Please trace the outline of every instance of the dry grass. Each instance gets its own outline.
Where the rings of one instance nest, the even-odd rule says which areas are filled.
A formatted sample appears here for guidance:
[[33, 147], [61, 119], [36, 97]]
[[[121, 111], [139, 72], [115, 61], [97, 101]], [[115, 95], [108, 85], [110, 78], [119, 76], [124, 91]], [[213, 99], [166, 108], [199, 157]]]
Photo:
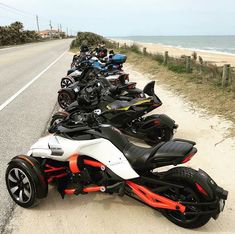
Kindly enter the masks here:
[[[231, 121], [235, 124], [235, 98], [234, 94], [227, 89], [224, 90], [216, 84], [200, 79], [194, 77], [193, 74], [179, 74], [171, 71], [154, 60], [141, 54], [137, 54], [132, 52], [126, 52], [128, 56], [128, 63], [133, 64], [136, 68], [142, 72], [147, 73], [156, 78], [160, 84], [165, 84], [172, 90], [177, 93], [182, 95], [189, 101], [196, 105], [196, 106], [207, 110], [210, 114], [223, 116], [226, 119]], [[231, 133], [234, 137], [235, 133], [235, 129], [231, 129]]]

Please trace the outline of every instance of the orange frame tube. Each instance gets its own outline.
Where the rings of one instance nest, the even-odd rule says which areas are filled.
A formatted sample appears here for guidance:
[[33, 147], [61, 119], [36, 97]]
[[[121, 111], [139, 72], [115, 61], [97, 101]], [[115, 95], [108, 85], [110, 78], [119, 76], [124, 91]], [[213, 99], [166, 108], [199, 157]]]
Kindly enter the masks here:
[[[94, 186], [90, 187], [87, 187], [83, 189], [83, 192], [89, 193], [90, 192], [99, 192], [103, 186]], [[65, 194], [71, 195], [75, 193], [76, 189], [66, 189], [64, 190]]]
[[99, 167], [99, 169], [102, 165], [103, 166], [105, 165], [101, 163], [96, 161], [84, 159], [84, 164], [89, 165], [95, 167]]
[[150, 190], [143, 186], [136, 184], [135, 183], [130, 181], [126, 181], [127, 185], [131, 188], [136, 195], [147, 204], [155, 208], [160, 208], [174, 210], [178, 210], [182, 213], [184, 213], [186, 208], [186, 207], [179, 203], [162, 196], [159, 195], [150, 191]]

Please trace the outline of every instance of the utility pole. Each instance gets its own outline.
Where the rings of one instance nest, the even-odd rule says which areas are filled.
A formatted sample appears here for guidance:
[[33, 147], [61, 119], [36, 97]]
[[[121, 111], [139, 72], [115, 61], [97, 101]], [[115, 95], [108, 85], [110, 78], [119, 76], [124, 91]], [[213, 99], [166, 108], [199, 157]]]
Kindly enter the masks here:
[[36, 20], [37, 24], [38, 34], [40, 32], [39, 25], [38, 15], [36, 15]]
[[67, 35], [68, 38], [68, 26], [66, 29]]
[[50, 29], [50, 39], [52, 39], [52, 28], [51, 19], [50, 21], [50, 25], [49, 23]]
[[60, 30], [62, 33], [62, 25], [60, 23]]

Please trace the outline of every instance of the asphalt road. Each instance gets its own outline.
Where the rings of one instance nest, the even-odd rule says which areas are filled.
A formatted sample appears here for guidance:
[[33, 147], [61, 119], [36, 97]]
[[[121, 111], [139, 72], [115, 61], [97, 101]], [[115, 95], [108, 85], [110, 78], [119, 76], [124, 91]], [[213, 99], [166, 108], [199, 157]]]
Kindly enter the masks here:
[[11, 200], [6, 190], [4, 177], [7, 164], [12, 157], [18, 154], [26, 153], [29, 148], [43, 133], [55, 105], [61, 77], [69, 66], [72, 56], [68, 51], [71, 40], [67, 39], [40, 43], [36, 43], [14, 47], [0, 49], [0, 146], [1, 152], [0, 175], [0, 231], [5, 222], [9, 218], [13, 205]]

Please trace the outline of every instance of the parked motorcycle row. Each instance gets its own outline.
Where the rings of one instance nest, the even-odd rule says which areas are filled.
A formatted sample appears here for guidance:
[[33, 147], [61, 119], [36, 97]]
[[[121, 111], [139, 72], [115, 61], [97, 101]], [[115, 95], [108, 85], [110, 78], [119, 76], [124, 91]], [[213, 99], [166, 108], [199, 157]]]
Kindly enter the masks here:
[[[148, 114], [153, 110], [161, 106], [162, 102], [154, 91], [155, 81], [150, 81], [142, 90], [136, 87], [136, 82], [129, 82], [129, 76], [122, 68], [128, 56], [107, 50], [103, 44], [94, 50], [83, 46], [79, 55], [74, 56], [70, 68], [61, 80], [61, 88], [58, 92], [58, 102], [63, 111], [58, 112], [53, 115], [48, 130], [51, 134], [40, 139], [32, 146], [27, 154], [14, 157], [9, 163], [6, 172], [6, 184], [10, 195], [17, 204], [26, 208], [34, 206], [41, 199], [45, 198], [48, 193], [48, 184], [55, 186], [62, 197], [70, 194], [81, 195], [93, 192], [99, 192], [131, 197], [159, 211], [169, 220], [179, 226], [186, 228], [197, 228], [203, 226], [212, 218], [217, 219], [219, 214], [223, 211], [228, 192], [219, 186], [205, 171], [180, 166], [159, 172], [158, 168], [166, 166], [174, 166], [188, 162], [196, 154], [195, 142], [183, 139], [173, 139], [174, 133], [178, 126], [173, 119], [164, 114]], [[130, 142], [126, 135], [145, 141], [151, 148], [140, 147]]]

